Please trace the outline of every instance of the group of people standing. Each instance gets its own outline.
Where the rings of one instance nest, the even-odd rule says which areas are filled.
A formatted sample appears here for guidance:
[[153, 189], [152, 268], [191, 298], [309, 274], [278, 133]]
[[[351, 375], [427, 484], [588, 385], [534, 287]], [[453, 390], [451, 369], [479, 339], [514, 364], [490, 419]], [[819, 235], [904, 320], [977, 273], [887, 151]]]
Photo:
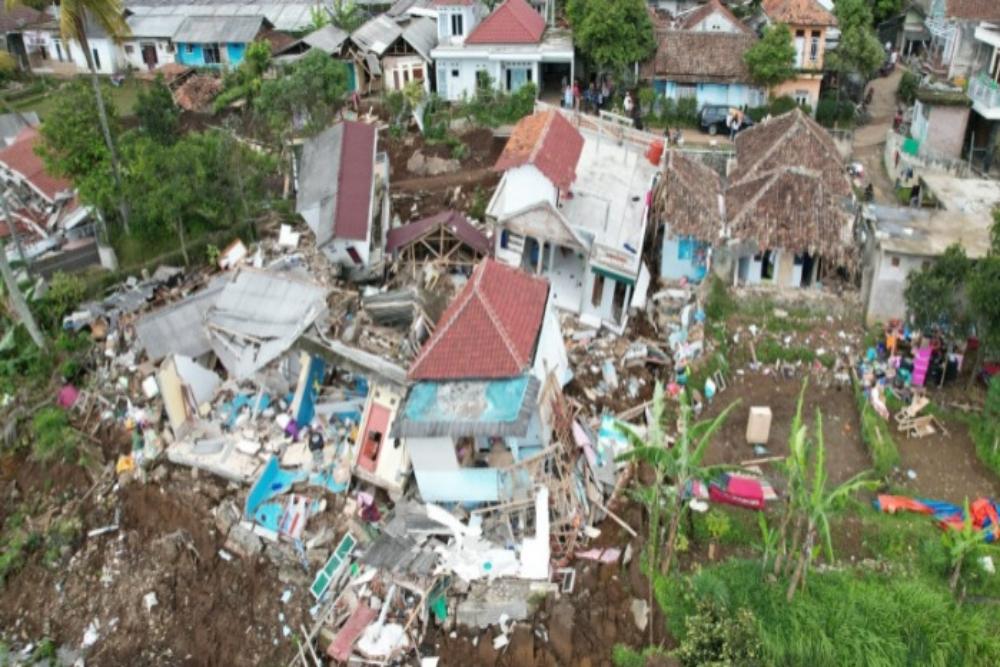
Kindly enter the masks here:
[[[563, 95], [562, 104], [564, 108], [594, 113], [611, 108], [615, 95], [616, 89], [614, 81], [610, 77], [604, 76], [599, 83], [596, 78], [591, 80], [587, 87], [583, 88], [579, 78], [570, 83], [563, 79]], [[630, 91], [626, 91], [622, 101], [624, 114], [633, 119], [633, 125], [638, 129], [642, 129], [641, 111], [638, 104]]]

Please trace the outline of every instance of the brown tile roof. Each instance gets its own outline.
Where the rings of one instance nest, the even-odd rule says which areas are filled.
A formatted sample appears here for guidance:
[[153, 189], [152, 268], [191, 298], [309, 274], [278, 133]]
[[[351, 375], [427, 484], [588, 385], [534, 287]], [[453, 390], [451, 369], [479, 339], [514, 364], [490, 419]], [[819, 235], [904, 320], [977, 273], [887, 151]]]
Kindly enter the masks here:
[[817, 26], [834, 26], [838, 23], [833, 15], [815, 0], [764, 0], [762, 7], [764, 12], [772, 21], [794, 25]]
[[738, 134], [736, 140], [736, 170], [729, 175], [733, 183], [757, 177], [775, 169], [786, 167], [800, 167], [820, 172], [831, 190], [847, 196], [852, 192], [843, 160], [831, 136], [812, 118], [798, 109], [762, 122]]
[[692, 236], [701, 241], [712, 242], [717, 238], [723, 223], [722, 210], [722, 182], [718, 173], [701, 162], [673, 149], [668, 154], [664, 172], [657, 185], [654, 195], [654, 215], [669, 226], [672, 235]]
[[568, 191], [576, 176], [575, 170], [583, 148], [583, 136], [558, 110], [548, 110], [527, 116], [518, 121], [494, 168], [497, 172], [532, 163], [540, 171], [558, 188]]
[[946, 6], [945, 13], [947, 17], [963, 20], [993, 20], [1000, 21], [1000, 0], [946, 0]]
[[548, 281], [486, 258], [478, 265], [466, 285], [450, 304], [440, 319], [431, 338], [427, 341], [409, 369], [408, 376], [411, 380], [427, 381], [433, 380], [490, 379], [517, 377], [529, 369], [533, 363], [536, 345], [542, 326], [548, 295]]
[[795, 167], [783, 167], [757, 177], [745, 180], [728, 188], [725, 199], [730, 236], [735, 239], [756, 242], [760, 248], [779, 248], [798, 253], [805, 251], [831, 259], [840, 265], [853, 266], [857, 260], [850, 234], [851, 217], [844, 197], [830, 189], [822, 174], [816, 171]]
[[743, 59], [744, 52], [757, 40], [753, 34], [698, 31], [663, 31], [657, 34], [658, 44], [652, 63], [645, 63], [643, 74], [648, 78], [659, 78], [682, 82], [750, 82], [750, 73]]
[[726, 192], [725, 203], [729, 232], [732, 238], [757, 241], [762, 248], [783, 248], [795, 252], [807, 251], [828, 257], [843, 265], [853, 266], [857, 259], [849, 232], [849, 206], [853, 192], [841, 156], [829, 134], [801, 110], [795, 110], [763, 122], [737, 135], [735, 168], [730, 172], [730, 185]]
[[48, 16], [45, 13], [33, 8], [21, 5], [8, 8], [5, 6], [0, 6], [0, 33], [6, 33], [19, 31], [28, 26], [34, 26], [48, 20]]
[[751, 29], [741, 22], [729, 8], [719, 0], [710, 0], [684, 17], [681, 23], [682, 29], [689, 30], [700, 22], [712, 14], [717, 12], [723, 15], [739, 29], [748, 34], [752, 33]]

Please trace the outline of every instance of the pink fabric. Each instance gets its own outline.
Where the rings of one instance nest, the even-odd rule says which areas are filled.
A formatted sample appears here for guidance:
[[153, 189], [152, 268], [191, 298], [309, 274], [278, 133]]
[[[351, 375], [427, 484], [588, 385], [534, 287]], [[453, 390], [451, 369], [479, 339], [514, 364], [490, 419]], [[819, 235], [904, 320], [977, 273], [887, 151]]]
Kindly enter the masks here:
[[73, 406], [79, 397], [79, 390], [74, 386], [70, 384], [66, 384], [60, 389], [57, 395], [57, 402], [60, 407], [67, 409]]

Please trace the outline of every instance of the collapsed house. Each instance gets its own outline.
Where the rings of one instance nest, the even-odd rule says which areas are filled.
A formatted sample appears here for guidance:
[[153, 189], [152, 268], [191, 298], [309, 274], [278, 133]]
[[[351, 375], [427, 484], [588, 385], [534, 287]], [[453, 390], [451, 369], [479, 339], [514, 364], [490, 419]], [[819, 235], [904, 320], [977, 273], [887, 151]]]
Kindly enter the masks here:
[[0, 148], [0, 177], [3, 181], [5, 208], [0, 210], [0, 238], [11, 238], [15, 242], [8, 245], [5, 251], [14, 256], [22, 252], [26, 259], [32, 260], [34, 269], [46, 277], [58, 271], [71, 272], [100, 262], [91, 208], [81, 204], [70, 181], [50, 175], [36, 150], [41, 139], [38, 129], [29, 125], [20, 129], [7, 146]]
[[546, 110], [529, 115], [518, 122], [494, 169], [504, 173], [485, 213], [495, 228], [495, 256], [504, 263], [547, 278], [551, 282], [556, 307], [576, 314], [591, 327], [605, 326], [619, 333], [624, 330], [635, 287], [649, 276], [642, 259], [650, 192], [659, 176], [657, 166], [628, 144], [576, 127], [558, 110]]
[[296, 209], [316, 236], [316, 245], [331, 262], [344, 268], [352, 275], [363, 275], [381, 263], [385, 233], [388, 229], [390, 216], [389, 191], [389, 167], [386, 154], [378, 152], [377, 131], [374, 126], [354, 121], [341, 121], [306, 142], [299, 161]]
[[349, 50], [350, 56], [356, 64], [357, 88], [367, 93], [382, 91], [401, 91], [412, 82], [418, 82], [426, 92], [430, 92], [430, 73], [433, 61], [431, 53], [437, 42], [437, 31], [435, 18], [418, 14], [420, 7], [411, 7], [412, 12], [408, 10], [391, 17], [388, 13], [375, 15], [351, 33]]
[[413, 383], [385, 447], [405, 446], [409, 451], [421, 497], [427, 502], [468, 502], [495, 503], [510, 499], [516, 494], [532, 494], [532, 488], [516, 488], [521, 482], [511, 469], [545, 449], [552, 441], [549, 403], [569, 378], [568, 361], [554, 309], [548, 282], [486, 258], [439, 320], [434, 335], [428, 340], [408, 370], [408, 379]]
[[392, 256], [398, 271], [415, 276], [429, 265], [442, 272], [462, 271], [470, 272], [480, 259], [490, 254], [491, 248], [490, 239], [481, 231], [471, 224], [463, 213], [452, 210], [447, 210], [389, 230], [386, 240], [386, 254]]

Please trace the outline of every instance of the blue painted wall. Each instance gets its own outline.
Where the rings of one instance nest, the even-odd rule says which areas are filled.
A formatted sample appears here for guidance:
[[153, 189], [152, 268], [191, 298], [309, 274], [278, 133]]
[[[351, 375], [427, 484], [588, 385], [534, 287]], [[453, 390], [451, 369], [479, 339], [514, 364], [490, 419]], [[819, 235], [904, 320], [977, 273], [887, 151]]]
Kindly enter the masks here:
[[[706, 104], [713, 105], [746, 106], [750, 107], [757, 106], [763, 103], [764, 97], [761, 90], [750, 85], [737, 83], [732, 84], [698, 83], [696, 87], [696, 95], [697, 105], [699, 109]], [[659, 94], [675, 100], [678, 98], [678, 86], [677, 82], [660, 79], [656, 79], [653, 83], [655, 91]]]
[[226, 45], [226, 49], [228, 56], [229, 63], [234, 66], [238, 65], [242, 62], [246, 48], [246, 43], [230, 43]]
[[177, 43], [176, 61], [184, 65], [195, 66], [204, 66], [204, 55], [202, 47], [200, 44]]
[[499, 498], [499, 470], [487, 468], [463, 468], [456, 470], [424, 470], [415, 468], [414, 472], [422, 499], [427, 502], [497, 502]]
[[707, 271], [704, 260], [708, 245], [687, 237], [678, 238], [670, 236], [665, 236], [662, 247], [660, 273], [661, 278], [669, 280], [679, 280], [686, 277], [689, 281], [699, 282], [703, 279]]

